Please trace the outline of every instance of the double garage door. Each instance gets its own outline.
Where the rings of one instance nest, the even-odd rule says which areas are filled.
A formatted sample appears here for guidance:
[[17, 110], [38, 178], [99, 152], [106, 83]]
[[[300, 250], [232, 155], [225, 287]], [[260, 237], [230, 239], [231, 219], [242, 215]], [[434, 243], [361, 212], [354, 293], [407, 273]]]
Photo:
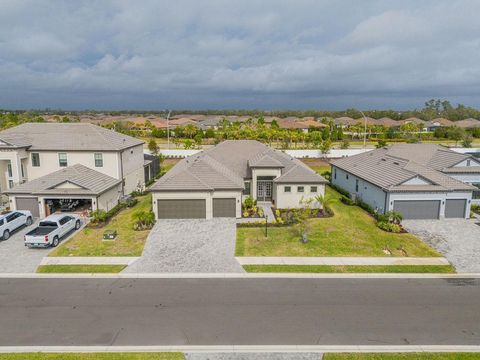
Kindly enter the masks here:
[[[157, 199], [158, 213], [158, 219], [206, 219], [206, 199]], [[213, 198], [213, 217], [236, 217], [236, 198]]]
[[[404, 219], [439, 219], [441, 200], [396, 200], [394, 203], [394, 211], [400, 212], [403, 216]], [[451, 199], [446, 201], [445, 206], [445, 218], [465, 218], [466, 200], [464, 199]]]

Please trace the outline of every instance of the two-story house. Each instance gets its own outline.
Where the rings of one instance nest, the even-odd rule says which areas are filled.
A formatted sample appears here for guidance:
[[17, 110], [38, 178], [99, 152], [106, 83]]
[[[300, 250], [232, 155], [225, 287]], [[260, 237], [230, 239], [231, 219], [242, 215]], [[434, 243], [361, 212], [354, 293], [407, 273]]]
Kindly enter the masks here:
[[[324, 195], [326, 180], [300, 161], [281, 151], [275, 150], [257, 141], [249, 140], [227, 140], [210, 149], [186, 158], [178, 163], [152, 186], [153, 200], [153, 210], [159, 219], [184, 218], [242, 217], [241, 206], [247, 195], [260, 202], [270, 202], [278, 208], [296, 208], [302, 206], [302, 199], [314, 199], [319, 195]], [[319, 202], [314, 202], [313, 207], [320, 207]]]
[[77, 208], [109, 210], [118, 203], [120, 197], [144, 186], [145, 180], [143, 141], [92, 124], [84, 123], [26, 123], [0, 132], [0, 188], [2, 193], [8, 195], [10, 208], [29, 210], [36, 216], [42, 217], [60, 209], [72, 210]]

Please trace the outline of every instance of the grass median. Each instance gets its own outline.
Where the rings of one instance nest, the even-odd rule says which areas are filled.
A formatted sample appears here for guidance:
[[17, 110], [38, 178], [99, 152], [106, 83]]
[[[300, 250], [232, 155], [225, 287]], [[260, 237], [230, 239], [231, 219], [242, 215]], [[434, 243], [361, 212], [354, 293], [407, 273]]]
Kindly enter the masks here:
[[14, 353], [0, 354], [0, 360], [184, 360], [184, 355], [181, 353], [150, 353], [147, 352], [143, 353]]
[[250, 273], [455, 273], [455, 269], [450, 265], [397, 265], [375, 266], [342, 266], [320, 265], [244, 265], [243, 268]]
[[324, 360], [476, 360], [480, 359], [480, 353], [325, 353], [323, 359]]
[[118, 273], [122, 271], [127, 265], [40, 265], [37, 269], [37, 273]]

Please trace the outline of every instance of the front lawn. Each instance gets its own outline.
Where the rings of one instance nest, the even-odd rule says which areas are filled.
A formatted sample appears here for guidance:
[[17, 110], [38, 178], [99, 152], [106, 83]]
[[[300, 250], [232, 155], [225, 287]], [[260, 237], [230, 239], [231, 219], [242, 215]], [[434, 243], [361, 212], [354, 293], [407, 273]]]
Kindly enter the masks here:
[[276, 273], [455, 273], [455, 269], [450, 265], [399, 265], [377, 266], [341, 266], [319, 265], [244, 265], [243, 267], [247, 272], [254, 273], [265, 273], [269, 272]]
[[385, 232], [377, 227], [373, 218], [366, 212], [357, 206], [349, 206], [340, 202], [340, 194], [327, 186], [327, 193], [335, 198], [331, 206], [335, 215], [329, 218], [311, 219], [312, 229], [309, 236], [309, 243], [303, 244], [293, 227], [269, 227], [268, 232], [268, 237], [264, 237], [264, 228], [237, 228], [236, 256], [269, 256], [273, 257], [288, 256], [310, 256], [314, 257], [331, 256], [388, 256], [383, 251], [386, 245], [392, 252], [392, 256], [402, 256], [402, 252], [398, 249], [402, 246], [409, 256], [441, 256], [437, 252], [413, 235], [408, 233], [398, 234]]
[[37, 269], [37, 273], [118, 273], [122, 271], [127, 265], [40, 265]]
[[95, 353], [90, 353], [8, 353], [0, 354], [0, 360], [184, 360], [184, 355], [181, 353], [150, 353], [146, 352], [142, 353]]
[[[99, 228], [85, 228], [77, 233], [70, 239], [51, 252], [49, 256], [65, 257], [70, 256], [140, 256], [143, 250], [144, 244], [150, 230], [138, 231], [133, 230], [133, 223], [132, 214], [138, 210], [151, 211], [151, 195], [149, 194], [138, 198], [138, 203], [133, 207], [124, 209], [114, 216], [111, 219], [106, 225]], [[109, 229], [117, 230], [117, 238], [113, 241], [102, 241], [104, 231]]]

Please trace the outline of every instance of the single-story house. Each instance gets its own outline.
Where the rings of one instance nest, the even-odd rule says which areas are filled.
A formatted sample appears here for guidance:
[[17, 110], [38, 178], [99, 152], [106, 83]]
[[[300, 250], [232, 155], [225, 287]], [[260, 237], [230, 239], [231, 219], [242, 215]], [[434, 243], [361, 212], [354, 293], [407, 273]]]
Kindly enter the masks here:
[[[257, 141], [249, 140], [227, 140], [210, 149], [186, 158], [179, 162], [164, 176], [157, 181], [150, 189], [153, 194], [153, 210], [158, 218], [185, 218], [242, 217], [242, 203], [248, 195], [260, 202], [270, 202], [278, 208], [291, 208], [300, 207], [302, 199], [313, 199], [318, 195], [324, 195], [326, 180], [300, 161], [282, 152], [271, 148]], [[317, 202], [313, 202], [312, 207], [321, 207]]]
[[27, 209], [31, 211], [33, 216], [43, 218], [59, 210], [70, 210], [74, 208], [78, 211], [88, 211], [100, 209], [107, 211], [117, 205], [122, 194], [122, 180], [114, 178], [80, 164], [76, 164], [62, 169], [28, 182], [16, 186], [6, 192], [9, 197], [10, 207], [15, 210], [18, 209]]
[[397, 144], [364, 153], [332, 161], [332, 183], [346, 190], [355, 198], [359, 198], [376, 210], [382, 213], [393, 210], [401, 213], [408, 219], [469, 218], [471, 203], [480, 203], [480, 161], [468, 154], [462, 154], [452, 151], [445, 147], [433, 144]]

